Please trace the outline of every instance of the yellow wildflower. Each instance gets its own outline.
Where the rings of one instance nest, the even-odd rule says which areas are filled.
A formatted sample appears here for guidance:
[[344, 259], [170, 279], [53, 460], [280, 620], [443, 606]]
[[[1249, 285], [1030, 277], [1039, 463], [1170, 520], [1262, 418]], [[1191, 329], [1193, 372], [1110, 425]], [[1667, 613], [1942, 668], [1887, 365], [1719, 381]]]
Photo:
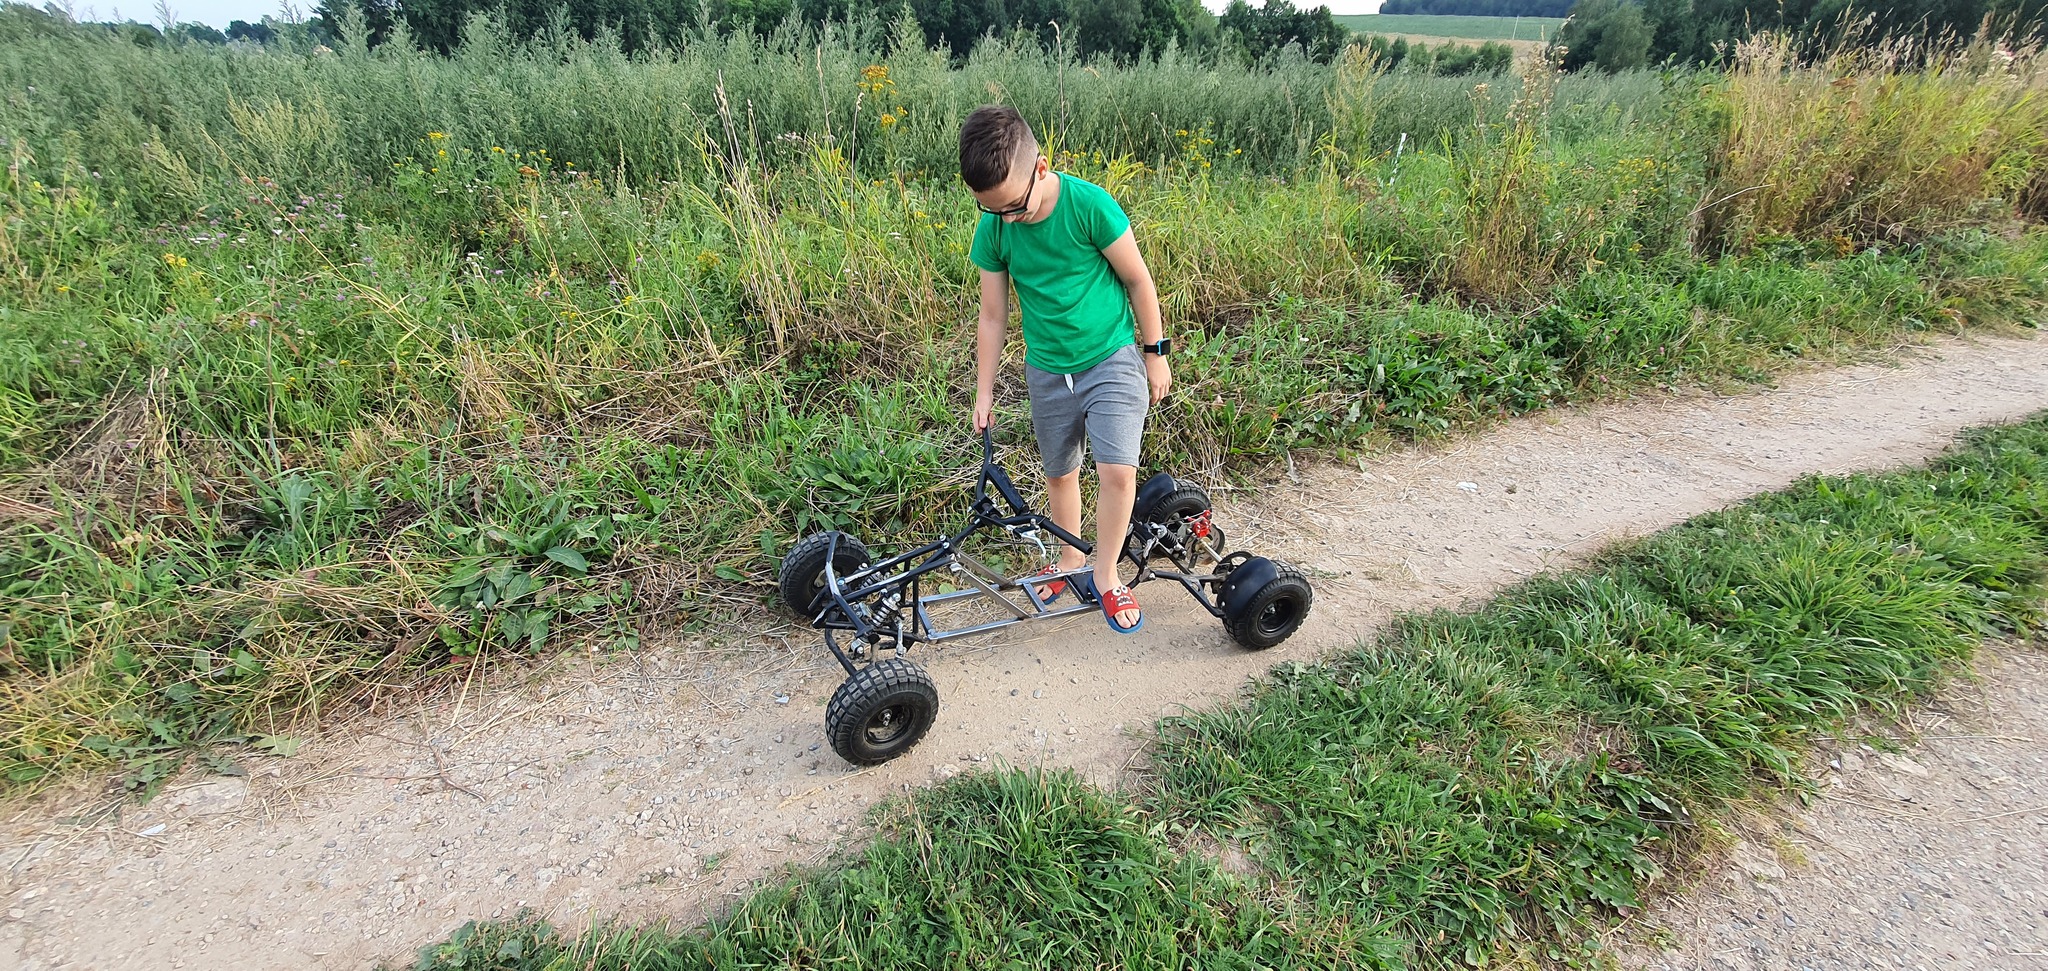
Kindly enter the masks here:
[[897, 123], [897, 117], [893, 114], [889, 113], [885, 113], [881, 115], [879, 120], [882, 127], [886, 129], [891, 128]]
[[438, 131], [431, 131], [427, 133], [427, 137], [431, 140], [441, 140], [446, 138], [445, 133]]
[[889, 77], [886, 65], [874, 64], [862, 69], [862, 79], [857, 86], [864, 92], [878, 96], [894, 87], [894, 82]]

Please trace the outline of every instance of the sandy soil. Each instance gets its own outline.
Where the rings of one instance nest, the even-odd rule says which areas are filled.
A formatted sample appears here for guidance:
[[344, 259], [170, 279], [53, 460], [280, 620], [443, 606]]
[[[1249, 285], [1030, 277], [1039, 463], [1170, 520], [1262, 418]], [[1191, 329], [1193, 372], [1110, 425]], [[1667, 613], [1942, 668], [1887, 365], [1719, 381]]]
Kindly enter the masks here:
[[[1104, 786], [1125, 779], [1156, 716], [1225, 699], [1266, 666], [1350, 645], [1398, 612], [1464, 603], [1542, 569], [1569, 564], [1615, 538], [1646, 533], [1807, 475], [1913, 464], [1943, 449], [1957, 430], [2048, 409], [2048, 340], [1998, 337], [1898, 352], [1908, 364], [1827, 370], [1790, 377], [1776, 390], [1726, 397], [1692, 393], [1537, 415], [1445, 443], [1383, 454], [1354, 467], [1301, 468], [1255, 488], [1214, 491], [1233, 545], [1292, 560], [1310, 572], [1318, 594], [1311, 619], [1289, 643], [1260, 654], [1238, 649], [1214, 620], [1171, 586], [1140, 585], [1149, 623], [1138, 636], [1115, 636], [1093, 615], [912, 654], [930, 669], [943, 695], [938, 724], [916, 750], [885, 766], [855, 772], [825, 745], [821, 713], [840, 675], [813, 634], [781, 617], [757, 631], [729, 631], [617, 658], [573, 655], [420, 700], [405, 711], [326, 732], [291, 758], [251, 762], [249, 778], [184, 778], [147, 806], [124, 805], [99, 788], [50, 793], [0, 812], [0, 968], [343, 968], [405, 957], [466, 921], [535, 908], [571, 931], [596, 918], [697, 920], [781, 865], [819, 860], [861, 834], [862, 814], [878, 799], [984, 763], [1069, 765]], [[2028, 885], [2034, 914], [2007, 917], [2019, 951], [2021, 926], [2042, 927], [2038, 892], [2048, 881], [2038, 868], [2002, 878]], [[2027, 730], [2036, 758], [2048, 731]]]

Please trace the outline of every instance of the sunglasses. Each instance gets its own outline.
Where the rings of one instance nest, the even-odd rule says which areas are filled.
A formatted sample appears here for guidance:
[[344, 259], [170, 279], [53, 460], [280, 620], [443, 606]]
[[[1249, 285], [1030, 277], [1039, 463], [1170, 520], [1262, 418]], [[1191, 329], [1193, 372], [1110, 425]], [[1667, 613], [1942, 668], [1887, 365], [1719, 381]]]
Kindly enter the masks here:
[[1025, 195], [1020, 203], [1014, 207], [999, 210], [986, 207], [977, 202], [977, 207], [981, 212], [1000, 217], [1007, 217], [1025, 215], [1028, 211], [1031, 198], [1038, 180], [1037, 164], [1034, 160], [1032, 176]]

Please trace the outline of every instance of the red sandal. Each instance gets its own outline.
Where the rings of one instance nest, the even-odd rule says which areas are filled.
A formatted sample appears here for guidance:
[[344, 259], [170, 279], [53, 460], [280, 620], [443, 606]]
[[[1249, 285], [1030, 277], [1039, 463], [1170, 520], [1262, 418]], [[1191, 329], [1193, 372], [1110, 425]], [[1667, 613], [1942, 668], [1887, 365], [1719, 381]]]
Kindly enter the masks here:
[[1132, 634], [1144, 627], [1144, 618], [1141, 612], [1137, 623], [1127, 628], [1117, 624], [1116, 616], [1123, 611], [1141, 609], [1128, 587], [1120, 585], [1107, 592], [1098, 596], [1108, 625], [1114, 631], [1120, 634]]
[[[1041, 589], [1041, 595], [1045, 604], [1050, 604], [1055, 601], [1066, 592], [1069, 582], [1066, 578], [1052, 580], [1042, 583], [1030, 584]], [[1046, 567], [1031, 576], [1033, 578], [1059, 574], [1064, 571], [1055, 563]]]

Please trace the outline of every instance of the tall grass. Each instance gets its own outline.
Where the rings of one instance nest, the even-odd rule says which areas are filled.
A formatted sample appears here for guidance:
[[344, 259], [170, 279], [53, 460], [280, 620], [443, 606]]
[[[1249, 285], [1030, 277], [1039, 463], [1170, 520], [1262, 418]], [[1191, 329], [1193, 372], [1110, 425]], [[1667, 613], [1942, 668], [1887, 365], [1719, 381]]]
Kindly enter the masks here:
[[[0, 106], [0, 125], [40, 158], [70, 158], [122, 180], [133, 203], [176, 219], [216, 200], [209, 186], [225, 177], [267, 175], [296, 195], [383, 177], [426, 130], [446, 131], [452, 147], [548, 150], [558, 159], [641, 186], [711, 177], [700, 143], [724, 139], [715, 90], [737, 107], [749, 157], [777, 167], [803, 159], [818, 140], [844, 153], [866, 175], [952, 172], [959, 122], [972, 107], [995, 99], [1018, 105], [1045, 136], [1064, 144], [1155, 163], [1177, 150], [1176, 130], [1203, 128], [1240, 153], [1233, 160], [1263, 172], [1289, 171], [1307, 162], [1328, 122], [1323, 105], [1331, 70], [1299, 59], [1258, 70], [1208, 64], [1175, 53], [1142, 68], [1087, 64], [1032, 46], [983, 44], [962, 70], [925, 51], [916, 27], [863, 21], [814, 34], [685, 36], [640, 58], [579, 39], [512, 43], [496, 23], [482, 18], [447, 59], [386, 45], [371, 53], [351, 44], [332, 54], [288, 56], [229, 49], [149, 49], [87, 35], [16, 40], [0, 54], [0, 86], [27, 94]], [[1426, 93], [1398, 124], [1427, 140], [1463, 121], [1459, 81], [1404, 77], [1400, 87]], [[887, 65], [890, 83], [872, 91], [856, 86], [864, 66]]]
[[[969, 774], [883, 809], [875, 841], [822, 870], [788, 875], [701, 928], [609, 929], [567, 942], [538, 924], [474, 925], [422, 951], [417, 968], [824, 967], [845, 963], [951, 967], [1006, 960], [1033, 967], [1447, 968], [1481, 966], [1601, 966], [1603, 933], [1699, 862], [1741, 798], [1802, 788], [1801, 750], [1860, 715], [1896, 714], [1965, 663], [1980, 640], [2025, 631], [2039, 621], [2048, 573], [2048, 416], [1980, 433], [1928, 468], [1883, 475], [1817, 478], [1613, 550], [1588, 569], [1534, 579], [1471, 611], [1406, 617], [1380, 639], [1316, 664], [1284, 664], [1258, 680], [1242, 701], [1160, 723], [1153, 786], [1123, 808], [1065, 776], [1003, 770]], [[1194, 848], [1229, 853], [1237, 877], [1224, 877]]]
[[1738, 45], [1734, 68], [1713, 96], [1726, 116], [1727, 136], [1713, 160], [1700, 231], [1709, 244], [1742, 249], [1771, 238], [1836, 239], [1845, 248], [1870, 242], [1904, 240], [2012, 214], [2015, 203], [2025, 204], [2048, 159], [2048, 76], [2037, 48], [2008, 49], [1988, 43], [1931, 52], [1903, 43], [1877, 50], [1854, 48], [1838, 51], [1811, 67], [1798, 64], [1790, 39], [1760, 34]]

